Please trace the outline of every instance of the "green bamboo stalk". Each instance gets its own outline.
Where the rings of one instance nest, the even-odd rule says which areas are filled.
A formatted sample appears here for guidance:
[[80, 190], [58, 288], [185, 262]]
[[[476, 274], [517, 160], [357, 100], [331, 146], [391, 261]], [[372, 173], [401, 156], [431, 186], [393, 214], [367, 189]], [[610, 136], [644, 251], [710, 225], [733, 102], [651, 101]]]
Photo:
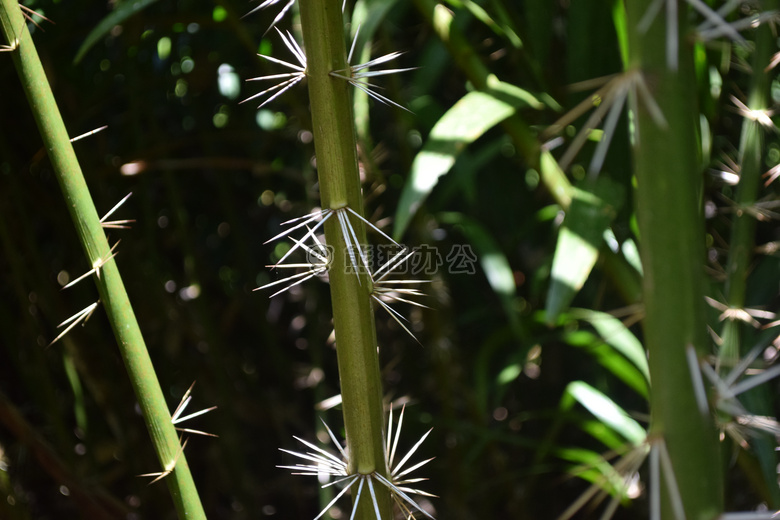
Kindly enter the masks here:
[[[756, 120], [744, 117], [742, 125], [739, 154], [739, 183], [736, 188], [735, 204], [738, 209], [735, 214], [726, 269], [727, 277], [725, 290], [727, 305], [733, 308], [743, 308], [745, 304], [747, 278], [752, 260], [755, 240], [756, 217], [745, 210], [757, 202], [760, 180], [763, 168], [764, 140], [764, 133], [769, 130]], [[752, 81], [746, 104], [751, 110], [766, 110], [771, 106], [770, 87], [771, 77], [764, 69], [769, 64], [776, 46], [771, 26], [765, 23], [757, 29], [753, 59]], [[719, 353], [724, 369], [734, 365], [740, 355], [740, 348], [742, 323], [736, 320], [727, 320], [722, 332], [723, 344]], [[762, 2], [762, 8], [768, 10], [776, 9], [778, 4], [777, 0]]]
[[12, 58], [65, 199], [90, 266], [99, 266], [95, 280], [102, 303], [111, 324], [135, 393], [159, 460], [164, 469], [170, 469], [175, 460], [174, 469], [166, 478], [179, 518], [205, 519], [205, 515], [185, 457], [181, 451], [177, 433], [171, 421], [171, 417], [137, 322], [115, 262], [110, 256], [110, 248], [52, 92], [18, 4], [16, 0], [0, 0], [0, 26], [6, 39], [14, 50], [8, 53]]
[[[734, 203], [737, 209], [733, 219], [726, 270], [727, 277], [725, 287], [726, 304], [732, 309], [742, 309], [746, 306], [747, 282], [753, 263], [757, 218], [748, 211], [756, 203], [759, 196], [765, 146], [765, 133], [771, 130], [753, 118], [743, 117], [739, 153], [739, 182], [735, 189]], [[771, 24], [764, 24], [756, 29], [750, 89], [745, 104], [751, 110], [760, 111], [769, 109], [772, 103], [770, 89], [771, 77], [765, 69], [772, 58], [776, 45]], [[750, 444], [757, 458], [741, 457], [739, 461], [749, 475], [754, 466], [750, 463], [757, 461], [766, 483], [758, 489], [764, 489], [767, 502], [771, 508], [780, 500], [780, 492], [775, 485], [774, 444], [765, 438], [758, 438]], [[752, 343], [751, 332], [743, 321], [736, 319], [725, 319], [721, 333], [722, 342], [719, 352], [720, 364], [724, 373], [730, 370], [744, 353], [746, 343]], [[744, 396], [744, 402], [753, 413], [771, 415], [771, 398], [766, 389], [757, 389]], [[777, 9], [779, 1], [775, 0], [765, 0], [760, 6], [767, 11]]]
[[[691, 375], [686, 358], [686, 348], [691, 344], [701, 356], [707, 351], [708, 340], [704, 315], [704, 289], [703, 266], [705, 257], [703, 223], [699, 200], [701, 189], [698, 162], [695, 89], [692, 51], [685, 37], [685, 3], [679, 3], [679, 70], [667, 68], [666, 46], [667, 26], [664, 15], [658, 15], [647, 32], [641, 33], [637, 26], [652, 0], [634, 0], [626, 3], [629, 35], [629, 67], [641, 70], [668, 124], [665, 128], [647, 110], [643, 103], [638, 104], [634, 145], [635, 171], [637, 179], [637, 214], [641, 239], [640, 250], [644, 272], [643, 287], [645, 318], [643, 325], [652, 383], [651, 402], [651, 438], [662, 439], [670, 456], [686, 517], [690, 520], [713, 520], [723, 510], [722, 483], [717, 435], [711, 416], [699, 412], [693, 390]], [[666, 486], [661, 483], [662, 503], [662, 518], [675, 518]]]
[[[376, 472], [387, 478], [383, 444], [383, 408], [375, 326], [370, 297], [371, 279], [364, 273], [351, 273], [347, 244], [336, 219], [329, 219], [325, 225], [326, 242], [334, 248], [329, 273], [344, 419], [349, 457], [349, 472], [367, 475]], [[356, 141], [350, 87], [346, 81], [330, 76], [330, 72], [347, 69], [345, 36], [340, 0], [321, 0], [300, 3], [301, 24], [307, 56], [307, 73], [318, 174], [323, 209], [338, 210], [348, 207], [362, 215], [363, 208], [356, 149]], [[392, 504], [389, 492], [379, 485], [377, 498], [382, 518], [392, 518]], [[357, 519], [372, 519], [376, 517], [371, 501], [363, 499], [358, 505]], [[365, 228], [362, 223], [353, 221], [359, 242], [365, 243]]]

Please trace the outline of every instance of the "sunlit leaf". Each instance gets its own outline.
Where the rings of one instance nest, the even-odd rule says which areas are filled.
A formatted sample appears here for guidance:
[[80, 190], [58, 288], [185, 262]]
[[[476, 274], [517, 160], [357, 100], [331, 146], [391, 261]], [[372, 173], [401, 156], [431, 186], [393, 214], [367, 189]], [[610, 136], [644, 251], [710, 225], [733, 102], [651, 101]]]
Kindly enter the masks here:
[[577, 426], [582, 430], [601, 442], [610, 449], [617, 451], [626, 445], [625, 440], [618, 434], [608, 426], [601, 422], [596, 420], [583, 420]]
[[491, 128], [513, 114], [519, 106], [538, 105], [538, 101], [526, 91], [495, 80], [489, 92], [476, 91], [468, 93], [446, 112], [433, 128], [426, 143], [413, 162], [410, 176], [403, 189], [395, 217], [394, 238], [400, 239], [414, 214], [436, 185], [440, 177], [449, 172], [461, 152]]
[[647, 382], [649, 382], [649, 370], [645, 350], [641, 343], [627, 327], [618, 319], [607, 313], [585, 309], [572, 309], [571, 315], [577, 319], [588, 321], [596, 330], [604, 341], [632, 362], [641, 372]]
[[615, 217], [623, 201], [622, 187], [602, 176], [586, 189], [578, 188], [574, 190], [574, 196], [559, 235], [552, 267], [551, 284], [548, 291], [546, 310], [548, 314], [548, 322], [554, 322], [558, 314], [568, 307], [575, 295], [582, 288], [598, 258], [598, 251], [603, 241], [603, 234]]
[[624, 487], [622, 476], [610, 462], [604, 459], [603, 455], [590, 450], [577, 448], [563, 448], [556, 451], [556, 455], [563, 459], [576, 464], [568, 469], [568, 473], [573, 476], [580, 478], [596, 486], [594, 491], [600, 489], [613, 495]]
[[642, 371], [613, 347], [597, 336], [587, 331], [581, 330], [565, 334], [563, 339], [572, 346], [583, 348], [599, 363], [606, 368], [622, 381], [635, 390], [645, 398], [649, 398], [649, 387], [646, 373]]
[[565, 393], [587, 409], [602, 422], [609, 426], [628, 440], [636, 445], [644, 441], [647, 432], [638, 422], [633, 419], [618, 405], [603, 393], [583, 381], [574, 381], [567, 386]]

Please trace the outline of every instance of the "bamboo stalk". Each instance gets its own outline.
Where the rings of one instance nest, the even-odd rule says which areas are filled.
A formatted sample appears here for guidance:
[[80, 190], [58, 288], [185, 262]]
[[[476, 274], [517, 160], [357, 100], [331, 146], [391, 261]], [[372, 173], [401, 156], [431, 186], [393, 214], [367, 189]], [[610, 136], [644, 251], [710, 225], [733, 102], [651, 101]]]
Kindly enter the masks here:
[[[758, 121], [745, 115], [742, 125], [739, 152], [739, 183], [736, 188], [736, 196], [734, 202], [736, 210], [733, 222], [726, 272], [728, 277], [726, 283], [726, 304], [733, 308], [743, 308], [746, 303], [746, 286], [755, 243], [756, 216], [745, 210], [757, 202], [763, 165], [764, 143], [764, 133], [769, 130]], [[776, 45], [771, 26], [765, 23], [757, 29], [751, 86], [745, 105], [750, 109], [756, 111], [767, 110], [771, 106], [770, 89], [770, 76], [764, 69], [769, 63]], [[741, 333], [742, 323], [736, 320], [727, 320], [723, 329], [723, 344], [719, 353], [725, 369], [735, 364], [740, 356]], [[767, 2], [761, 5], [766, 11], [777, 7], [777, 1]]]
[[160, 463], [167, 471], [175, 461], [175, 466], [166, 478], [179, 518], [204, 519], [205, 515], [184, 455], [180, 453], [181, 449], [176, 431], [137, 322], [107, 240], [55, 100], [29, 32], [16, 0], [0, 0], [0, 26], [7, 41], [14, 50], [8, 53], [12, 58], [81, 242], [89, 264], [97, 267], [95, 280], [101, 300], [114, 332], [124, 362]]
[[[386, 478], [388, 474], [384, 456], [382, 394], [374, 319], [370, 297], [371, 279], [364, 273], [351, 273], [347, 240], [335, 218], [325, 222], [325, 233], [328, 244], [334, 248], [329, 273], [345, 427], [349, 457], [349, 472], [367, 475], [376, 472]], [[302, 31], [307, 54], [307, 72], [317, 164], [323, 209], [338, 210], [348, 207], [362, 216], [363, 208], [357, 159], [353, 109], [348, 83], [329, 74], [347, 68], [346, 47], [340, 0], [323, 0], [315, 2], [301, 2], [300, 9]], [[382, 488], [377, 495], [381, 517], [392, 518], [391, 498], [388, 491]], [[356, 518], [373, 520], [376, 516], [371, 500], [360, 500]], [[356, 219], [353, 223], [359, 242], [365, 243], [365, 226]]]
[[[665, 128], [641, 103], [637, 103], [634, 151], [637, 186], [637, 215], [641, 239], [640, 250], [644, 272], [643, 287], [645, 318], [643, 325], [651, 375], [651, 437], [662, 439], [667, 448], [686, 518], [690, 520], [711, 520], [719, 515], [723, 507], [720, 459], [716, 431], [709, 413], [702, 414], [698, 410], [685, 351], [691, 344], [700, 355], [708, 351], [704, 307], [703, 263], [705, 258], [703, 224], [699, 200], [701, 189], [698, 161], [697, 131], [694, 74], [691, 49], [683, 37], [685, 22], [684, 2], [679, 4], [679, 69], [673, 70], [667, 66], [666, 46], [667, 28], [675, 25], [658, 15], [646, 33], [642, 33], [637, 26], [652, 1], [638, 0], [626, 3], [629, 29], [629, 67], [641, 70], [668, 124]], [[667, 485], [661, 484], [662, 518], [675, 518]], [[672, 475], [663, 474], [662, 479], [668, 483]]]

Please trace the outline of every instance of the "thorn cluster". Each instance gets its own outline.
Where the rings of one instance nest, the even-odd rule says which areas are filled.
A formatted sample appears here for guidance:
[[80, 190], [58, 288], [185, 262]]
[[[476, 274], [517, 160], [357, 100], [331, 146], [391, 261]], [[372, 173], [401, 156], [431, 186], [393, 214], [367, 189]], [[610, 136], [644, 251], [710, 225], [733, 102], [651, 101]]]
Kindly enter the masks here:
[[[262, 76], [248, 79], [247, 81], [283, 80], [282, 81], [240, 102], [241, 103], [268, 96], [258, 107], [258, 109], [275, 99], [302, 81], [307, 76], [307, 59], [303, 48], [295, 39], [289, 31], [284, 32], [276, 29], [284, 44], [296, 59], [297, 64], [288, 62], [266, 55], [258, 54], [261, 58], [280, 65], [292, 70], [293, 72]], [[367, 94], [374, 99], [386, 105], [392, 105], [407, 111], [403, 106], [376, 92], [377, 86], [368, 82], [369, 78], [413, 70], [415, 68], [406, 68], [370, 71], [369, 68], [392, 60], [401, 55], [401, 52], [393, 52], [361, 64], [351, 65], [348, 68], [329, 72], [331, 76], [344, 80]], [[352, 42], [347, 63], [351, 63], [359, 32], [359, 27]], [[258, 9], [272, 1], [266, 0]], [[286, 9], [292, 4], [292, 0]]]
[[385, 460], [388, 478], [376, 471], [369, 474], [350, 473], [348, 453], [337, 439], [327, 424], [323, 422], [331, 441], [339, 451], [341, 458], [299, 437], [293, 437], [314, 452], [299, 452], [283, 449], [281, 451], [307, 461], [306, 463], [279, 467], [292, 470], [294, 475], [304, 475], [313, 476], [330, 475], [336, 479], [322, 486], [323, 488], [337, 485], [344, 486], [334, 498], [313, 520], [318, 520], [345, 494], [358, 484], [353, 501], [355, 505], [349, 520], [354, 518], [365, 487], [368, 489], [377, 519], [381, 518], [375, 487], [378, 483], [389, 490], [394, 501], [407, 519], [415, 519], [415, 513], [419, 512], [426, 517], [434, 520], [433, 516], [422, 508], [410, 495], [414, 494], [427, 497], [436, 496], [408, 486], [426, 480], [422, 478], [408, 478], [409, 474], [431, 461], [432, 457], [406, 469], [407, 463], [430, 433], [432, 429], [425, 433], [396, 465], [395, 457], [402, 426], [405, 407], [401, 411], [394, 436], [392, 425], [393, 418], [391, 405], [385, 448]]
[[[209, 412], [218, 407], [214, 406], [198, 411], [183, 417], [180, 417], [192, 399], [191, 393], [195, 383], [194, 381], [185, 393], [171, 417], [171, 424], [176, 425]], [[148, 484], [150, 485], [163, 479], [174, 471], [177, 463], [187, 445], [189, 438], [181, 437], [179, 449], [173, 459], [166, 464], [163, 471], [159, 472], [155, 472], [138, 475], [140, 477], [156, 477]], [[217, 437], [217, 435], [198, 430], [176, 427], [175, 429], [181, 432], [201, 435], [213, 437]]]
[[[316, 211], [306, 216], [288, 220], [281, 225], [293, 225], [265, 242], [269, 243], [286, 235], [295, 243], [276, 264], [269, 266], [273, 269], [303, 269], [302, 271], [269, 283], [255, 289], [260, 290], [286, 283], [287, 285], [270, 296], [276, 296], [318, 275], [325, 275], [332, 265], [327, 245], [320, 241], [316, 233], [328, 219], [335, 215], [338, 221], [343, 239], [347, 246], [351, 271], [361, 279], [358, 273], [366, 273], [371, 284], [370, 297], [394, 319], [413, 339], [418, 340], [404, 322], [409, 321], [388, 304], [393, 301], [405, 303], [424, 308], [429, 307], [408, 298], [412, 296], [423, 296], [422, 291], [410, 286], [427, 282], [427, 280], [405, 279], [401, 280], [389, 279], [388, 276], [412, 257], [414, 252], [396, 242], [387, 234], [349, 207], [334, 210], [330, 209]], [[361, 245], [351, 219], [357, 219], [392, 243], [400, 250], [383, 265], [373, 272], [365, 248]], [[282, 263], [299, 249], [306, 253], [308, 263]], [[304, 227], [307, 231], [299, 241], [288, 234]]]
[[[597, 175], [601, 170], [621, 113], [626, 102], [633, 104], [640, 100], [651, 115], [656, 124], [663, 128], [667, 126], [663, 113], [653, 97], [640, 70], [630, 70], [620, 74], [599, 78], [576, 85], [572, 88], [589, 88], [593, 86], [604, 85], [562, 117], [544, 132], [546, 136], [556, 135], [582, 115], [595, 106], [596, 108], [583, 125], [558, 163], [563, 170], [567, 169], [592, 133], [606, 116], [603, 132], [591, 161], [588, 171], [593, 175]], [[633, 112], [636, 112], [636, 106], [631, 106]]]

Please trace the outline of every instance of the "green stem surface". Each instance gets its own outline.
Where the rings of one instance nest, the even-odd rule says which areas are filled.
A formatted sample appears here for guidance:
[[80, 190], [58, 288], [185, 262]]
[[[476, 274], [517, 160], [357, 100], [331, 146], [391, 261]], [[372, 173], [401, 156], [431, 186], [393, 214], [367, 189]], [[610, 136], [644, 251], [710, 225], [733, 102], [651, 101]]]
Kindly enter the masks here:
[[[90, 266], [95, 266], [111, 255], [107, 240], [55, 100], [29, 32], [16, 0], [0, 0], [0, 26], [7, 42], [17, 46], [10, 54], [12, 58], [81, 242]], [[179, 440], [136, 319], [114, 260], [110, 259], [98, 269], [99, 275], [95, 280], [102, 303], [111, 324], [135, 393], [159, 460], [164, 469], [171, 466], [176, 459], [175, 469], [165, 478], [180, 519], [205, 519], [205, 515], [184, 454], [180, 454]]]
[[[377, 472], [387, 477], [383, 443], [383, 409], [376, 334], [370, 294], [372, 280], [365, 274], [352, 272], [347, 245], [335, 215], [325, 223], [326, 242], [334, 248], [329, 272], [343, 411], [349, 456], [349, 469], [351, 473], [369, 474]], [[340, 0], [320, 0], [300, 3], [301, 24], [307, 56], [307, 73], [318, 174], [323, 209], [337, 210], [348, 207], [362, 215], [363, 210], [350, 86], [346, 81], [329, 75], [334, 71], [347, 77], [346, 46]], [[389, 491], [376, 485], [381, 517], [392, 518], [392, 505]], [[372, 519], [376, 517], [371, 500], [363, 497], [358, 505], [357, 519]], [[365, 226], [352, 215], [348, 215], [360, 242], [365, 244]]]
[[[700, 200], [701, 180], [698, 163], [697, 120], [692, 53], [683, 29], [679, 35], [679, 67], [677, 71], [667, 68], [666, 46], [667, 26], [664, 14], [659, 14], [647, 32], [642, 34], [637, 27], [651, 0], [633, 0], [627, 3], [630, 57], [628, 66], [641, 70], [655, 100], [660, 107], [668, 125], [660, 125], [647, 110], [640, 98], [637, 103], [634, 151], [637, 185], [637, 215], [641, 239], [640, 250], [644, 272], [643, 287], [645, 318], [643, 326], [651, 376], [651, 439], [662, 439], [668, 449], [687, 520], [712, 520], [722, 512], [723, 505], [719, 447], [711, 415], [699, 413], [693, 389], [691, 374], [686, 357], [686, 347], [693, 346], [699, 355], [709, 353], [704, 312], [704, 263], [705, 257], [703, 223]], [[662, 518], [675, 518], [666, 484], [661, 483], [662, 503]], [[685, 15], [684, 3], [679, 3], [679, 25], [684, 27]]]
[[[726, 270], [727, 275], [726, 290], [727, 304], [733, 308], [743, 308], [746, 303], [746, 287], [755, 244], [756, 216], [746, 211], [757, 202], [763, 166], [764, 148], [765, 144], [764, 133], [769, 130], [756, 120], [744, 117], [742, 125], [739, 153], [739, 181], [734, 202], [736, 206]], [[750, 90], [746, 104], [749, 109], [758, 111], [769, 109], [771, 105], [770, 90], [770, 76], [765, 68], [771, 60], [776, 47], [773, 29], [770, 24], [764, 24], [757, 29]], [[724, 369], [728, 369], [735, 364], [740, 356], [741, 330], [741, 322], [734, 320], [727, 320], [723, 329], [723, 343], [720, 354]], [[762, 3], [762, 7], [767, 10], [776, 9], [778, 2], [774, 0]]]

